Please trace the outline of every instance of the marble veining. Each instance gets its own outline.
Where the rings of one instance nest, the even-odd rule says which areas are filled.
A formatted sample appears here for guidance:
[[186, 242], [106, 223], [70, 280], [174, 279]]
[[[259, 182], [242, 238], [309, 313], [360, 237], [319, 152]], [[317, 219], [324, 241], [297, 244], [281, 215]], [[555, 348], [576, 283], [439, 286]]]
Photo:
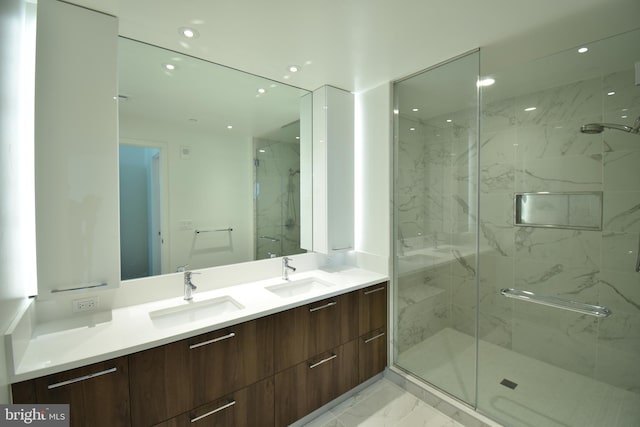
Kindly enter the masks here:
[[463, 425], [418, 398], [412, 394], [386, 379], [381, 379], [361, 392], [333, 408], [304, 426], [311, 427], [353, 427], [358, 426], [381, 427], [463, 427]]

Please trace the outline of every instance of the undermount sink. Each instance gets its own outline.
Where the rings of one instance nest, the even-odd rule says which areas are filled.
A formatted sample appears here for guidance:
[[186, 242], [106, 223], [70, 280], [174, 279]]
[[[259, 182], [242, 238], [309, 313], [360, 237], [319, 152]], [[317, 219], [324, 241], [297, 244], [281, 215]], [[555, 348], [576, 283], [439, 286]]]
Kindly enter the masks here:
[[177, 305], [170, 307], [150, 312], [149, 315], [153, 323], [160, 328], [164, 328], [215, 317], [240, 310], [245, 307], [229, 296], [220, 297], [201, 301], [183, 302]]
[[292, 297], [321, 290], [325, 290], [333, 285], [330, 283], [314, 278], [307, 278], [294, 281], [290, 281], [283, 283], [266, 287], [265, 289], [283, 298]]

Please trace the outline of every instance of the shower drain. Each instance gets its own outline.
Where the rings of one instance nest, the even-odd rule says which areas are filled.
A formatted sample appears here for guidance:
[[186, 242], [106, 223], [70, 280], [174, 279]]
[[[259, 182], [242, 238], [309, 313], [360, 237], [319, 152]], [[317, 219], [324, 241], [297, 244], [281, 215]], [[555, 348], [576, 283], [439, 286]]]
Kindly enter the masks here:
[[518, 385], [518, 384], [514, 382], [507, 379], [503, 379], [500, 383], [502, 385], [511, 389], [515, 389]]

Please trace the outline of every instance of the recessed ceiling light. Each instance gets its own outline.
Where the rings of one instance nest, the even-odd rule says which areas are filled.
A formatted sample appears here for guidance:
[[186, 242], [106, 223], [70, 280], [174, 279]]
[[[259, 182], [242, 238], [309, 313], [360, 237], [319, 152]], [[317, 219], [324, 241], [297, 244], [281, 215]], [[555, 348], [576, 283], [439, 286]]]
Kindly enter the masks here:
[[398, 109], [394, 109], [393, 112], [393, 114], [397, 115], [398, 113], [399, 115], [399, 110]]
[[179, 33], [183, 36], [187, 38], [197, 38], [199, 35], [198, 31], [192, 28], [188, 27], [182, 27], [179, 29]]
[[300, 139], [300, 136], [296, 136], [295, 139], [298, 140]]
[[295, 65], [290, 65], [288, 68], [289, 71], [293, 73], [297, 72], [299, 71], [299, 67]]
[[267, 151], [263, 149], [261, 149], [257, 150], [261, 153], [265, 153]]
[[291, 77], [289, 75], [285, 75], [284, 74], [283, 79], [287, 80]]
[[231, 125], [227, 125], [227, 129], [231, 129], [234, 127]]
[[415, 131], [415, 129], [416, 128], [412, 127], [408, 129], [411, 131]]
[[582, 47], [578, 49], [578, 52], [581, 53], [586, 53], [589, 49], [586, 47]]
[[174, 64], [168, 63], [164, 63], [166, 64], [162, 64], [163, 68], [165, 68], [167, 70], [171, 71], [176, 69], [176, 66]]
[[273, 83], [269, 85], [271, 86], [269, 87], [274, 88], [278, 86], [274, 83]]
[[615, 95], [615, 91], [610, 91], [606, 94], [609, 96]]
[[452, 121], [452, 119], [446, 119], [447, 124], [448, 123], [451, 123]]
[[413, 112], [417, 112], [420, 110], [417, 108], [413, 108], [412, 110]]
[[262, 88], [260, 88], [256, 91], [261, 94], [262, 94], [266, 93], [266, 89]]
[[533, 111], [537, 109], [536, 107], [527, 107], [529, 108], [525, 108], [524, 111], [528, 112]]
[[624, 119], [628, 118], [628, 116], [627, 115], [623, 115], [623, 116], [620, 117]]
[[495, 83], [495, 79], [491, 78], [485, 78], [477, 81], [477, 87], [485, 87], [493, 85]]

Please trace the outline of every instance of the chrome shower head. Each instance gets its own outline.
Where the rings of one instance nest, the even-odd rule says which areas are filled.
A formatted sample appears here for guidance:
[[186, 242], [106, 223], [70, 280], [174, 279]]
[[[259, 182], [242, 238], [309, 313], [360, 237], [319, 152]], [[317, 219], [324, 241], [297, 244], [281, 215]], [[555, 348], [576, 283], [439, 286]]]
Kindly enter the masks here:
[[608, 123], [592, 123], [586, 124], [581, 126], [580, 131], [586, 134], [595, 134], [602, 133], [606, 129], [613, 129], [636, 134], [640, 133], [640, 117], [638, 117], [634, 123], [633, 127], [624, 125]]

